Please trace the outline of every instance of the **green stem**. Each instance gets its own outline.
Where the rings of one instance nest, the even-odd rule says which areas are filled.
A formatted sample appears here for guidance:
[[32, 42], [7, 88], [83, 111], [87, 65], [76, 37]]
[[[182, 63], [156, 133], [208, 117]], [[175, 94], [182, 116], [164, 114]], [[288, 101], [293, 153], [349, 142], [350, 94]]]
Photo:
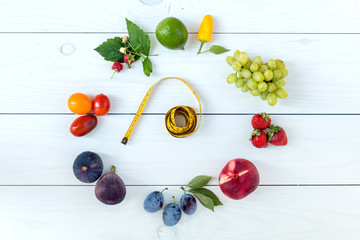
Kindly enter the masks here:
[[203, 46], [206, 41], [201, 40], [201, 44], [199, 49], [197, 53], [198, 54], [202, 53], [201, 52], [201, 50]]
[[161, 192], [162, 193], [166, 190], [168, 190], [168, 188], [164, 188]]
[[111, 80], [113, 78], [116, 72], [115, 70], [111, 77]]
[[116, 167], [113, 165], [111, 168], [111, 172], [115, 173]]
[[186, 194], [186, 192], [185, 188], [181, 186], [180, 188], [184, 191], [184, 194]]

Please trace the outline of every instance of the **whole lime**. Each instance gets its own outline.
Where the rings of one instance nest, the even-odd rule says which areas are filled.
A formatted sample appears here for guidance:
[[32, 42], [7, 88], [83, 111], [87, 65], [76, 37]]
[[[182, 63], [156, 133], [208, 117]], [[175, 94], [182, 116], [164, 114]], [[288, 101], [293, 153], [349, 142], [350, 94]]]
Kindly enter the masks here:
[[184, 50], [184, 47], [187, 41], [188, 37], [188, 32], [184, 24], [178, 19], [174, 17], [168, 17], [160, 22], [157, 26], [156, 31], [156, 37], [159, 42], [166, 48], [175, 50], [180, 49]]

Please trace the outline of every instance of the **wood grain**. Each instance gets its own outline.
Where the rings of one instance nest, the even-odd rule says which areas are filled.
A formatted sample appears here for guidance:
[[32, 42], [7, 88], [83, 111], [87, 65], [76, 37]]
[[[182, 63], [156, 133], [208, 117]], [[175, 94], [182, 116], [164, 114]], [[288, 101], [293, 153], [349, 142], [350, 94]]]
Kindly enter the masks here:
[[[216, 208], [214, 213], [199, 205], [196, 213], [191, 216], [183, 215], [181, 221], [176, 227], [178, 240], [193, 239], [221, 239], [240, 238], [246, 240], [265, 239], [296, 240], [309, 239], [334, 240], [341, 239], [357, 240], [360, 233], [358, 226], [360, 222], [359, 210], [360, 187], [260, 187], [251, 195], [244, 199], [237, 201], [231, 200], [222, 195], [218, 187], [211, 187], [219, 196], [224, 205]], [[90, 240], [107, 239], [136, 239], [153, 240], [157, 239], [157, 230], [163, 225], [160, 212], [152, 214], [146, 213], [142, 208], [143, 200], [150, 191], [160, 190], [164, 186], [150, 187], [127, 187], [127, 195], [123, 203], [113, 206], [105, 206], [94, 197], [94, 186], [83, 187], [0, 187], [0, 228], [2, 238], [8, 240], [26, 239], [33, 240], [57, 239], [86, 239]], [[170, 191], [165, 193], [166, 202], [170, 201], [172, 195], [179, 199], [182, 193], [175, 185]]]
[[215, 20], [214, 31], [224, 33], [275, 33], [359, 33], [360, 20], [359, 3], [355, 0], [346, 0], [338, 1], [334, 0], [294, 1], [278, 0], [274, 1], [264, 0], [253, 0], [250, 4], [236, 0], [218, 1], [165, 0], [156, 5], [145, 5], [139, 0], [116, 0], [96, 1], [82, 0], [78, 1], [62, 0], [51, 1], [41, 0], [32, 1], [31, 4], [21, 0], [2, 0], [0, 12], [0, 32], [126, 32], [125, 17], [134, 21], [142, 27], [146, 32], [154, 32], [157, 24], [163, 19], [169, 16], [174, 16], [180, 18], [191, 32], [197, 32], [203, 16], [207, 14], [212, 14]]
[[[152, 53], [159, 53], [158, 57], [152, 57], [155, 72], [151, 78], [147, 78], [142, 72], [141, 63], [136, 63], [131, 70], [127, 69], [110, 79], [112, 74], [111, 63], [104, 60], [92, 49], [105, 40], [116, 35], [100, 34], [7, 34], [2, 36], [0, 67], [2, 86], [0, 90], [0, 113], [69, 113], [66, 103], [68, 97], [75, 92], [83, 92], [93, 97], [102, 92], [110, 97], [112, 104], [111, 113], [134, 113], [149, 87], [160, 78], [170, 76], [182, 77], [188, 81], [198, 93], [203, 102], [205, 113], [249, 113], [266, 111], [272, 113], [360, 113], [359, 92], [360, 84], [356, 77], [360, 75], [359, 47], [360, 35], [254, 35], [250, 34], [218, 35], [214, 36], [214, 44], [218, 43], [232, 49], [240, 49], [252, 57], [259, 55], [266, 61], [272, 58], [282, 58], [286, 63], [289, 70], [285, 88], [289, 94], [287, 100], [280, 99], [275, 107], [271, 107], [265, 102], [226, 83], [226, 76], [233, 71], [225, 62], [226, 54], [217, 56], [209, 54], [195, 55], [199, 44], [195, 36], [191, 34], [186, 51], [182, 52], [167, 50], [155, 42], [154, 35], [150, 36], [154, 45]], [[197, 104], [191, 92], [181, 82], [170, 81], [159, 84], [144, 112], [164, 113], [175, 105], [192, 105]], [[71, 56], [61, 54], [60, 49], [65, 43], [71, 43], [76, 50]]]
[[[253, 162], [261, 174], [261, 184], [360, 184], [360, 164], [358, 160], [359, 150], [357, 142], [352, 140], [357, 138], [357, 131], [348, 131], [359, 122], [360, 116], [272, 116], [272, 122], [285, 128], [290, 142], [286, 147], [277, 147], [271, 146], [266, 149], [258, 149], [252, 146], [248, 139], [252, 130], [250, 122], [252, 116], [204, 116], [201, 128], [193, 135], [184, 139], [177, 139], [168, 134], [164, 125], [164, 116], [143, 116], [126, 146], [120, 143], [134, 116], [111, 116], [99, 117], [99, 124], [93, 132], [81, 138], [74, 137], [69, 132], [69, 126], [76, 116], [39, 115], [1, 116], [0, 126], [4, 126], [0, 143], [2, 150], [2, 168], [6, 170], [0, 176], [0, 185], [15, 184], [59, 184], [68, 184], [73, 185], [82, 184], [73, 176], [72, 165], [75, 157], [82, 152], [88, 150], [98, 153], [104, 161], [105, 171], [109, 171], [111, 165], [115, 165], [126, 184], [133, 185], [175, 184], [180, 185], [186, 184], [195, 176], [203, 174], [217, 178], [221, 170], [228, 161], [234, 158], [246, 158]], [[215, 179], [212, 184], [218, 184]]]

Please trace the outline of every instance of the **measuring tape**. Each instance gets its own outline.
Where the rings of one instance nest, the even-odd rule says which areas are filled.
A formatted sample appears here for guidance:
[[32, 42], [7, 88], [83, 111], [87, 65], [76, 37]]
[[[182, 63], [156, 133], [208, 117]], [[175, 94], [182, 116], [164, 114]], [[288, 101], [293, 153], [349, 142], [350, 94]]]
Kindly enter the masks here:
[[[196, 132], [200, 125], [202, 113], [201, 103], [200, 99], [193, 88], [184, 80], [180, 78], [176, 77], [167, 77], [161, 79], [153, 85], [150, 88], [147, 92], [139, 107], [137, 112], [131, 124], [122, 141], [123, 144], [126, 145], [143, 111], [152, 91], [155, 86], [162, 81], [168, 79], [175, 79], [180, 81], [184, 83], [192, 92], [196, 98], [199, 104], [200, 114], [200, 121], [197, 126], [197, 116], [196, 111], [192, 108], [188, 106], [177, 106], [172, 108], [166, 113], [165, 118], [165, 122], [166, 128], [171, 135], [178, 138], [183, 138], [188, 136]], [[182, 127], [178, 127], [175, 122], [175, 116], [182, 115], [185, 119], [185, 125]]]

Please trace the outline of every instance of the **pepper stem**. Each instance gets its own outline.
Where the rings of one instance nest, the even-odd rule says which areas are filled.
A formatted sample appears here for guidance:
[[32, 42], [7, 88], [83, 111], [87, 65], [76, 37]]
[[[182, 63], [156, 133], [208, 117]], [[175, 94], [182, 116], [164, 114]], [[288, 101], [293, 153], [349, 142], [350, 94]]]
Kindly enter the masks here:
[[113, 165], [111, 168], [111, 172], [115, 173], [116, 167]]
[[198, 54], [202, 53], [201, 52], [201, 50], [205, 42], [206, 41], [201, 40], [201, 44], [199, 49], [197, 53]]
[[168, 190], [168, 188], [164, 188], [161, 192], [162, 193], [167, 190]]

